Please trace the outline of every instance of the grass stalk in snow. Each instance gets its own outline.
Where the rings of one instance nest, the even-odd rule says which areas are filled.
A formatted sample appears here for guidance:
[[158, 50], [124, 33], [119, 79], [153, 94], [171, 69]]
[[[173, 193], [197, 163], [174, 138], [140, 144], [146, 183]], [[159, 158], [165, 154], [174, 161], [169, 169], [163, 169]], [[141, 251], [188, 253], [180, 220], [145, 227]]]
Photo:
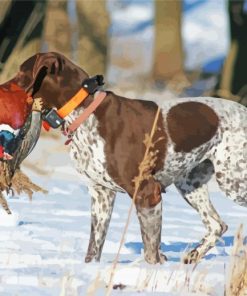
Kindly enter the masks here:
[[230, 265], [228, 271], [228, 275], [225, 294], [227, 296], [242, 296], [247, 295], [247, 246], [244, 242], [245, 239], [243, 235], [243, 225], [241, 224], [235, 236], [234, 243], [231, 256]]
[[110, 277], [106, 294], [108, 296], [110, 295], [113, 287], [113, 279], [117, 264], [120, 254], [121, 249], [124, 243], [129, 224], [131, 216], [132, 211], [134, 206], [136, 197], [141, 183], [147, 176], [151, 163], [155, 162], [156, 156], [153, 152], [150, 151], [153, 146], [154, 146], [153, 139], [155, 133], [157, 128], [157, 124], [160, 113], [160, 108], [158, 108], [155, 117], [150, 135], [145, 135], [144, 143], [146, 147], [146, 149], [143, 160], [142, 161], [139, 166], [139, 174], [133, 181], [135, 184], [135, 189], [132, 200], [131, 206], [129, 210], [127, 219], [118, 250], [117, 254], [113, 262], [112, 271]]

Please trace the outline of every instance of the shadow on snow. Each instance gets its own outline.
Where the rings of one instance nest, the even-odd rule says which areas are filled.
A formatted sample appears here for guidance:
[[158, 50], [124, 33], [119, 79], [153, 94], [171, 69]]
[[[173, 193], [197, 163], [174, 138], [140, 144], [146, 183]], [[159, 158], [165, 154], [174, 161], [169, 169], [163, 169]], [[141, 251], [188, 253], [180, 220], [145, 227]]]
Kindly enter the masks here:
[[[169, 244], [161, 243], [161, 248], [162, 252], [166, 253], [167, 256], [169, 261], [172, 261], [177, 262], [181, 260], [181, 253], [185, 253], [185, 252], [194, 248], [199, 244], [197, 243], [173, 242]], [[209, 260], [218, 256], [226, 256], [230, 255], [226, 252], [225, 247], [230, 247], [233, 245], [234, 237], [232, 236], [226, 236], [222, 238], [223, 242], [219, 241], [216, 245], [217, 249], [217, 255], [212, 253], [205, 256], [205, 260]], [[132, 252], [136, 254], [141, 254], [143, 251], [143, 243], [139, 242], [129, 242], [124, 245], [129, 249], [131, 249]], [[168, 255], [170, 251], [172, 254]], [[178, 254], [173, 254], [176, 253]]]

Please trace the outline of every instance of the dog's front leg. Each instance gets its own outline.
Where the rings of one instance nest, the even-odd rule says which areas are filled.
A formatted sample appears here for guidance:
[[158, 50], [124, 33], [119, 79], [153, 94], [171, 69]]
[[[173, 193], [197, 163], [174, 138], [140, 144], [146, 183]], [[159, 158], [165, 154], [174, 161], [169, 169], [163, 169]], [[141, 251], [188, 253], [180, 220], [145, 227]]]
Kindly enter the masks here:
[[162, 206], [161, 191], [160, 184], [151, 177], [148, 182], [144, 181], [144, 186], [141, 185], [135, 201], [136, 205], [137, 213], [138, 218], [140, 223], [142, 238], [144, 245], [144, 256], [146, 261], [151, 264], [162, 263], [166, 260], [166, 256], [161, 253], [160, 248], [161, 239], [162, 219]]
[[113, 208], [114, 204], [115, 198], [116, 193], [113, 191], [100, 185], [96, 185], [89, 188], [89, 192], [91, 196], [91, 231], [89, 244], [87, 254], [85, 260], [86, 263], [90, 262], [94, 259], [99, 262], [101, 254], [108, 228]]

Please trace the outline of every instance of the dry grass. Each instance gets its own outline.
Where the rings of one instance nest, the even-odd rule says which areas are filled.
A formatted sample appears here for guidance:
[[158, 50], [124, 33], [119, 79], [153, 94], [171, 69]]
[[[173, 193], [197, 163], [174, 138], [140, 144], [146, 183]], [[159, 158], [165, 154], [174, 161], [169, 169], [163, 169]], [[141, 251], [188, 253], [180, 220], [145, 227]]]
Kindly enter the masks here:
[[[236, 233], [229, 262], [226, 266], [228, 266], [227, 272], [227, 276], [225, 276], [217, 283], [210, 280], [212, 270], [214, 270], [214, 261], [206, 261], [202, 264], [186, 265], [181, 262], [177, 265], [176, 263], [172, 268], [164, 266], [158, 268], [151, 266], [148, 268], [137, 264], [132, 263], [127, 266], [122, 266], [115, 269], [114, 274], [119, 272], [123, 280], [113, 285], [115, 289], [123, 289], [127, 292], [134, 291], [138, 291], [139, 293], [154, 292], [167, 292], [174, 293], [177, 295], [184, 295], [185, 293], [191, 295], [215, 295], [215, 284], [220, 285], [221, 287], [222, 295], [229, 296], [243, 296], [247, 295], [247, 247], [243, 233], [243, 225], [241, 225]], [[98, 275], [96, 281], [92, 283], [94, 288], [91, 291], [91, 295], [96, 295], [96, 292], [99, 287], [103, 287], [102, 280], [104, 277], [104, 281], [108, 287], [108, 295], [110, 295], [111, 290], [109, 290], [109, 279], [112, 275], [112, 267], [109, 267], [101, 273], [101, 281]], [[128, 270], [133, 268], [136, 268], [137, 277], [134, 285], [129, 285], [123, 276], [126, 274], [126, 278], [128, 278]], [[225, 264], [224, 266], [223, 276], [225, 273]], [[119, 274], [115, 276], [119, 279]], [[182, 253], [180, 257], [184, 257]]]
[[[185, 265], [181, 262], [175, 271], [160, 270], [144, 270], [140, 269], [141, 276], [135, 286], [131, 290], [140, 291], [150, 290], [155, 291], [160, 282], [166, 282], [166, 285], [171, 287], [171, 292], [183, 294], [184, 291], [197, 295], [213, 295], [213, 287], [208, 284], [206, 279], [209, 274], [208, 266], [202, 269], [198, 269], [198, 264], [194, 265], [192, 268]], [[112, 267], [108, 270], [109, 276], [107, 283], [106, 295], [109, 296], [111, 294], [113, 287], [113, 279], [117, 269], [117, 264], [121, 249], [124, 243], [130, 220], [131, 213], [134, 206], [135, 199], [141, 182], [149, 177], [150, 173], [150, 166], [154, 165], [156, 161], [156, 152], [151, 152], [155, 144], [153, 140], [153, 137], [157, 128], [157, 121], [159, 114], [159, 109], [158, 109], [150, 135], [145, 135], [144, 143], [146, 147], [146, 151], [143, 159], [139, 166], [139, 174], [133, 181], [135, 184], [135, 190], [125, 227], [122, 236], [118, 252], [114, 260]], [[247, 295], [247, 248], [244, 244], [243, 234], [242, 233], [243, 227], [242, 224], [236, 235], [233, 248], [229, 272], [230, 276], [226, 285], [225, 294], [227, 296], [242, 296]], [[91, 283], [90, 287], [92, 288], [89, 295], [95, 295], [98, 287], [99, 276], [97, 276], [96, 280]], [[119, 285], [125, 288], [126, 286], [124, 282]]]
[[226, 287], [225, 294], [227, 296], [242, 296], [247, 295], [247, 246], [244, 242], [245, 239], [243, 235], [243, 225], [241, 225], [238, 230], [235, 236], [234, 243], [231, 256]]
[[151, 150], [154, 146], [153, 138], [157, 129], [157, 124], [160, 113], [160, 108], [158, 108], [155, 116], [152, 128], [150, 132], [150, 134], [145, 134], [144, 145], [146, 146], [146, 150], [142, 161], [139, 166], [139, 172], [138, 176], [132, 181], [135, 183], [135, 188], [130, 209], [129, 210], [127, 219], [123, 232], [118, 251], [114, 260], [113, 263], [107, 290], [105, 295], [109, 296], [111, 293], [113, 286], [113, 280], [117, 265], [117, 264], [120, 254], [121, 249], [124, 243], [131, 217], [132, 211], [134, 206], [138, 191], [142, 181], [149, 177], [151, 163], [154, 164], [156, 159], [156, 152], [152, 152]]
[[[178, 264], [176, 263], [171, 266], [164, 265], [160, 266], [154, 266], [146, 267], [139, 264], [135, 265], [132, 263], [126, 266], [119, 266], [116, 271], [115, 281], [113, 287], [116, 290], [124, 290], [127, 292], [138, 292], [142, 295], [146, 295], [145, 293], [151, 292], [168, 293], [178, 295], [210, 295], [214, 296], [214, 287], [209, 281], [208, 277], [210, 268], [204, 266], [193, 268], [193, 266], [185, 265], [182, 263]], [[106, 285], [108, 283], [111, 271], [110, 266], [101, 273], [101, 278], [103, 278]], [[93, 296], [97, 294], [89, 294]]]

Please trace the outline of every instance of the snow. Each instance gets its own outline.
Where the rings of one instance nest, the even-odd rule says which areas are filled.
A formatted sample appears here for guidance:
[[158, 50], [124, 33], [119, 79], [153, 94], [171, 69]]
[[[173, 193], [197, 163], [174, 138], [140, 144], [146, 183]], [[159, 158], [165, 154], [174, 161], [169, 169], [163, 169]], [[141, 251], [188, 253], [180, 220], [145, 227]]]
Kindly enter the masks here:
[[198, 2], [198, 6], [185, 12], [183, 16], [182, 27], [182, 34], [185, 53], [185, 66], [187, 70], [201, 69], [204, 65], [217, 58], [222, 59], [225, 57], [229, 47], [229, 30], [228, 23], [227, 6], [224, 0], [213, 1], [213, 0]]
[[0, 227], [4, 226], [7, 227], [16, 226], [18, 224], [18, 220], [19, 216], [17, 212], [12, 212], [12, 215], [8, 215], [1, 207], [0, 212]]
[[[86, 295], [89, 287], [95, 291], [95, 295], [105, 295], [105, 289], [126, 220], [131, 201], [126, 194], [118, 194], [102, 256], [101, 263], [84, 264], [84, 259], [88, 246], [90, 227], [90, 198], [85, 187], [81, 186], [80, 177], [73, 168], [61, 138], [45, 136], [40, 141], [34, 151], [25, 163], [24, 169], [34, 182], [49, 190], [49, 195], [35, 194], [31, 203], [26, 196], [8, 197], [9, 205], [14, 215], [9, 216], [0, 209], [0, 295], [8, 296], [17, 295], [47, 296], [62, 295]], [[225, 276], [225, 269], [228, 265], [234, 235], [240, 223], [247, 225], [247, 209], [239, 206], [225, 198], [213, 180], [209, 187], [213, 203], [223, 219], [230, 227], [223, 237], [223, 241], [213, 248], [192, 273], [192, 267], [181, 264], [181, 258], [186, 251], [191, 248], [203, 237], [205, 230], [196, 212], [179, 196], [174, 187], [170, 186], [164, 195], [162, 243], [161, 247], [169, 259], [163, 266], [148, 266], [143, 260], [143, 249], [139, 226], [135, 213], [133, 213], [124, 245], [121, 251], [120, 260], [113, 283], [125, 285], [126, 289], [122, 291], [114, 290], [112, 295], [118, 295], [128, 290], [128, 295], [150, 295], [154, 290], [160, 292], [154, 295], [190, 295], [184, 288], [185, 275], [191, 274], [191, 285], [200, 281], [217, 295], [223, 295]], [[119, 82], [122, 74], [123, 79], [132, 79], [140, 73], [144, 76], [149, 74], [152, 66], [153, 38], [153, 6], [151, 1], [133, 1], [132, 7], [116, 7], [112, 19], [114, 26], [110, 43], [111, 64], [109, 68], [108, 81]], [[226, 10], [223, 6], [223, 1], [186, 1], [192, 4], [198, 2], [198, 6], [186, 12], [183, 24], [183, 31], [186, 55], [186, 67], [196, 69], [211, 59], [225, 54], [228, 46], [226, 19]], [[121, 64], [123, 57], [128, 67], [122, 69]], [[145, 96], [151, 98], [155, 96], [151, 93]], [[112, 5], [119, 1], [108, 1]], [[130, 93], [128, 97], [139, 96]], [[200, 279], [203, 273], [207, 274]], [[221, 42], [217, 42], [220, 36]], [[141, 4], [145, 2], [147, 6]]]
[[[85, 187], [81, 186], [80, 177], [72, 167], [66, 151], [63, 145], [64, 139], [54, 139], [50, 137], [43, 137], [34, 152], [26, 162], [24, 171], [38, 184], [49, 190], [49, 195], [36, 193], [31, 203], [26, 196], [8, 198], [9, 205], [14, 214], [10, 216], [0, 211], [0, 295], [45, 295], [87, 295], [87, 289], [93, 285], [98, 273], [100, 278], [95, 295], [104, 295], [112, 264], [117, 251], [131, 202], [129, 197], [125, 194], [118, 194], [109, 230], [103, 251], [101, 262], [86, 264], [84, 260], [89, 239], [90, 223], [90, 198]], [[203, 279], [203, 284], [218, 291], [215, 295], [222, 295], [225, 273], [225, 264], [228, 264], [234, 234], [240, 223], [247, 224], [247, 209], [239, 206], [228, 200], [220, 192], [214, 180], [210, 184], [210, 192], [213, 203], [223, 219], [230, 226], [220, 243], [209, 252], [206, 258], [199, 265], [194, 273], [190, 273], [192, 267], [181, 264], [181, 258], [187, 249], [195, 245], [202, 237], [205, 232], [204, 228], [197, 214], [178, 194], [173, 186], [168, 188], [167, 193], [163, 195], [164, 206], [163, 213], [162, 249], [168, 257], [168, 262], [161, 266], [148, 266], [143, 259], [143, 249], [139, 226], [135, 213], [133, 213], [124, 245], [122, 249], [119, 262], [113, 284], [121, 284], [127, 286], [121, 293], [119, 289], [113, 291], [112, 295], [127, 292], [134, 296], [134, 291], [146, 291], [137, 295], [146, 295], [154, 290], [158, 292], [167, 292], [170, 296], [182, 289], [186, 274], [191, 274], [191, 285], [197, 282], [201, 272], [207, 274]], [[37, 163], [43, 163], [42, 169], [47, 174], [38, 174], [32, 166], [36, 167]]]
[[[153, 11], [152, 7], [148, 6], [138, 5], [130, 5], [132, 6], [128, 6], [123, 9], [116, 10], [116, 12], [111, 15], [111, 33], [115, 35], [120, 34], [133, 34], [133, 31], [135, 31], [135, 27], [139, 29], [138, 23], [142, 23], [143, 25], [148, 24], [148, 25], [152, 24], [153, 16]], [[128, 21], [126, 21], [126, 15], [128, 15]]]

